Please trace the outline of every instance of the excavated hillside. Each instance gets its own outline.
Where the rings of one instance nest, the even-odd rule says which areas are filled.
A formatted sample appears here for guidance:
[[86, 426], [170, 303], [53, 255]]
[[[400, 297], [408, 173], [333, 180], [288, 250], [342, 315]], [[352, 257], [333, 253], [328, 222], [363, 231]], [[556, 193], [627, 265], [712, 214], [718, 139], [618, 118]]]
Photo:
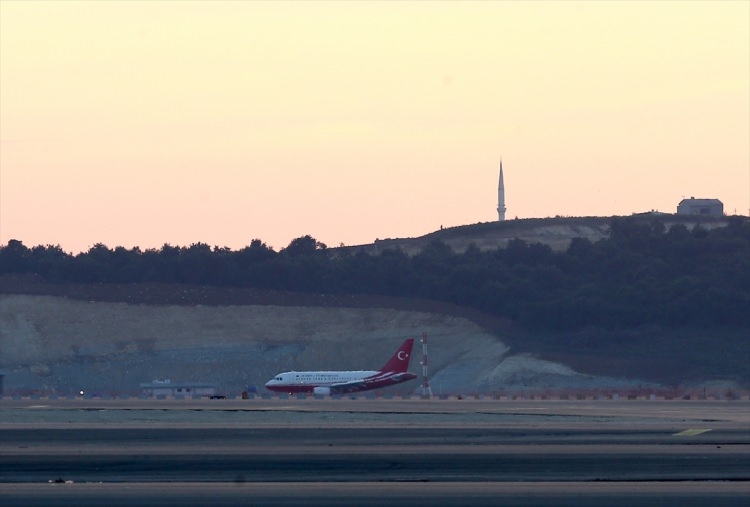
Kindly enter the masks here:
[[[89, 392], [137, 394], [141, 383], [170, 378], [173, 382], [204, 382], [216, 384], [224, 393], [236, 394], [245, 389], [263, 390], [263, 384], [277, 372], [292, 370], [371, 369], [381, 366], [405, 337], [428, 336], [431, 384], [434, 393], [479, 393], [535, 389], [590, 389], [644, 385], [643, 381], [584, 375], [558, 363], [512, 354], [502, 338], [486, 330], [491, 325], [487, 317], [457, 308], [425, 301], [372, 298], [309, 296], [289, 293], [158, 285], [55, 285], [4, 278], [0, 306], [0, 369], [5, 371], [5, 393], [73, 393], [83, 388]], [[419, 390], [419, 380], [390, 389], [394, 392], [409, 393]], [[421, 374], [421, 349], [415, 347], [410, 370]]]

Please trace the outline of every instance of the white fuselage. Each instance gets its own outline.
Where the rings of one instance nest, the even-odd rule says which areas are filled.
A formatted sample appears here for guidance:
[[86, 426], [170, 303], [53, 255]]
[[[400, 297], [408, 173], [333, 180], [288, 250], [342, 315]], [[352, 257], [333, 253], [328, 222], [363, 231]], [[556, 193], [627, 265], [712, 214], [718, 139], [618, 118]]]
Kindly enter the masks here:
[[323, 387], [348, 382], [365, 379], [378, 374], [378, 371], [316, 371], [298, 372], [292, 371], [278, 374], [273, 379], [266, 383], [266, 387], [271, 390], [283, 392], [297, 392], [310, 391], [316, 387]]

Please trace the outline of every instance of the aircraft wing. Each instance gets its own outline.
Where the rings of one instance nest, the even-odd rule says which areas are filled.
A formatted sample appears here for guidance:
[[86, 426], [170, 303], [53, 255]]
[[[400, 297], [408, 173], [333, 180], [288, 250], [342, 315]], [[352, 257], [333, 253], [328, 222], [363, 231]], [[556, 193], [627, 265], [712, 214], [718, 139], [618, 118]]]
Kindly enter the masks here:
[[[377, 387], [377, 385], [383, 381], [383, 377], [377, 376], [373, 379], [372, 377], [333, 384], [329, 386], [331, 393], [345, 393], [366, 390], [369, 388]], [[389, 379], [394, 383], [398, 383], [415, 377], [415, 375], [408, 372], [398, 373], [399, 374], [388, 375]], [[377, 384], [374, 386], [371, 384]]]
[[366, 387], [367, 383], [365, 379], [360, 379], [351, 381], [334, 384], [329, 386], [331, 393], [343, 393], [356, 391], [361, 390]]
[[400, 382], [404, 380], [410, 380], [416, 377], [417, 376], [413, 374], [408, 372], [404, 372], [404, 373], [397, 374], [392, 376], [391, 379], [396, 383]]

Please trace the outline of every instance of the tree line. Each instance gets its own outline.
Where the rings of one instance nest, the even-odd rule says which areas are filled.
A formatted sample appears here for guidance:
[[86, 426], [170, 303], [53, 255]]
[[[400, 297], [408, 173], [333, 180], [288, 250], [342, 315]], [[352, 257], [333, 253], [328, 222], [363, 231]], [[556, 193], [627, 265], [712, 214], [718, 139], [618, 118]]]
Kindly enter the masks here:
[[278, 252], [257, 238], [239, 251], [197, 243], [184, 248], [167, 244], [158, 249], [110, 248], [100, 243], [74, 256], [53, 245], [28, 247], [15, 239], [0, 247], [0, 274], [35, 274], [52, 283], [129, 283], [152, 282], [269, 289], [333, 295], [377, 295], [421, 298], [457, 304], [539, 329], [554, 331], [573, 331], [589, 326], [628, 328], [649, 325], [680, 326], [750, 326], [750, 221], [737, 217], [730, 218], [727, 226], [710, 229], [677, 224], [667, 228], [662, 221], [625, 217], [611, 220], [609, 238], [595, 242], [580, 238], [573, 239], [566, 251], [554, 251], [546, 245], [513, 240], [504, 248], [483, 251], [473, 245], [460, 254], [438, 239], [428, 244], [420, 253], [410, 256], [397, 248], [374, 255], [348, 249], [331, 249], [308, 235], [295, 239]]

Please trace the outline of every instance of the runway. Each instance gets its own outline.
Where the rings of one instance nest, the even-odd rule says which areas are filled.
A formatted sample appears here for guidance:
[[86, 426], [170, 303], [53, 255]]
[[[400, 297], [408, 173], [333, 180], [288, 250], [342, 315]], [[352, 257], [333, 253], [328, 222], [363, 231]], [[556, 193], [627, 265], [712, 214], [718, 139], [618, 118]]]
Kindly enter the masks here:
[[336, 505], [416, 505], [428, 501], [435, 506], [482, 505], [744, 505], [750, 497], [750, 404], [746, 401], [720, 402], [689, 401], [547, 402], [476, 400], [272, 400], [190, 401], [1, 400], [0, 405], [0, 504], [5, 505]]

